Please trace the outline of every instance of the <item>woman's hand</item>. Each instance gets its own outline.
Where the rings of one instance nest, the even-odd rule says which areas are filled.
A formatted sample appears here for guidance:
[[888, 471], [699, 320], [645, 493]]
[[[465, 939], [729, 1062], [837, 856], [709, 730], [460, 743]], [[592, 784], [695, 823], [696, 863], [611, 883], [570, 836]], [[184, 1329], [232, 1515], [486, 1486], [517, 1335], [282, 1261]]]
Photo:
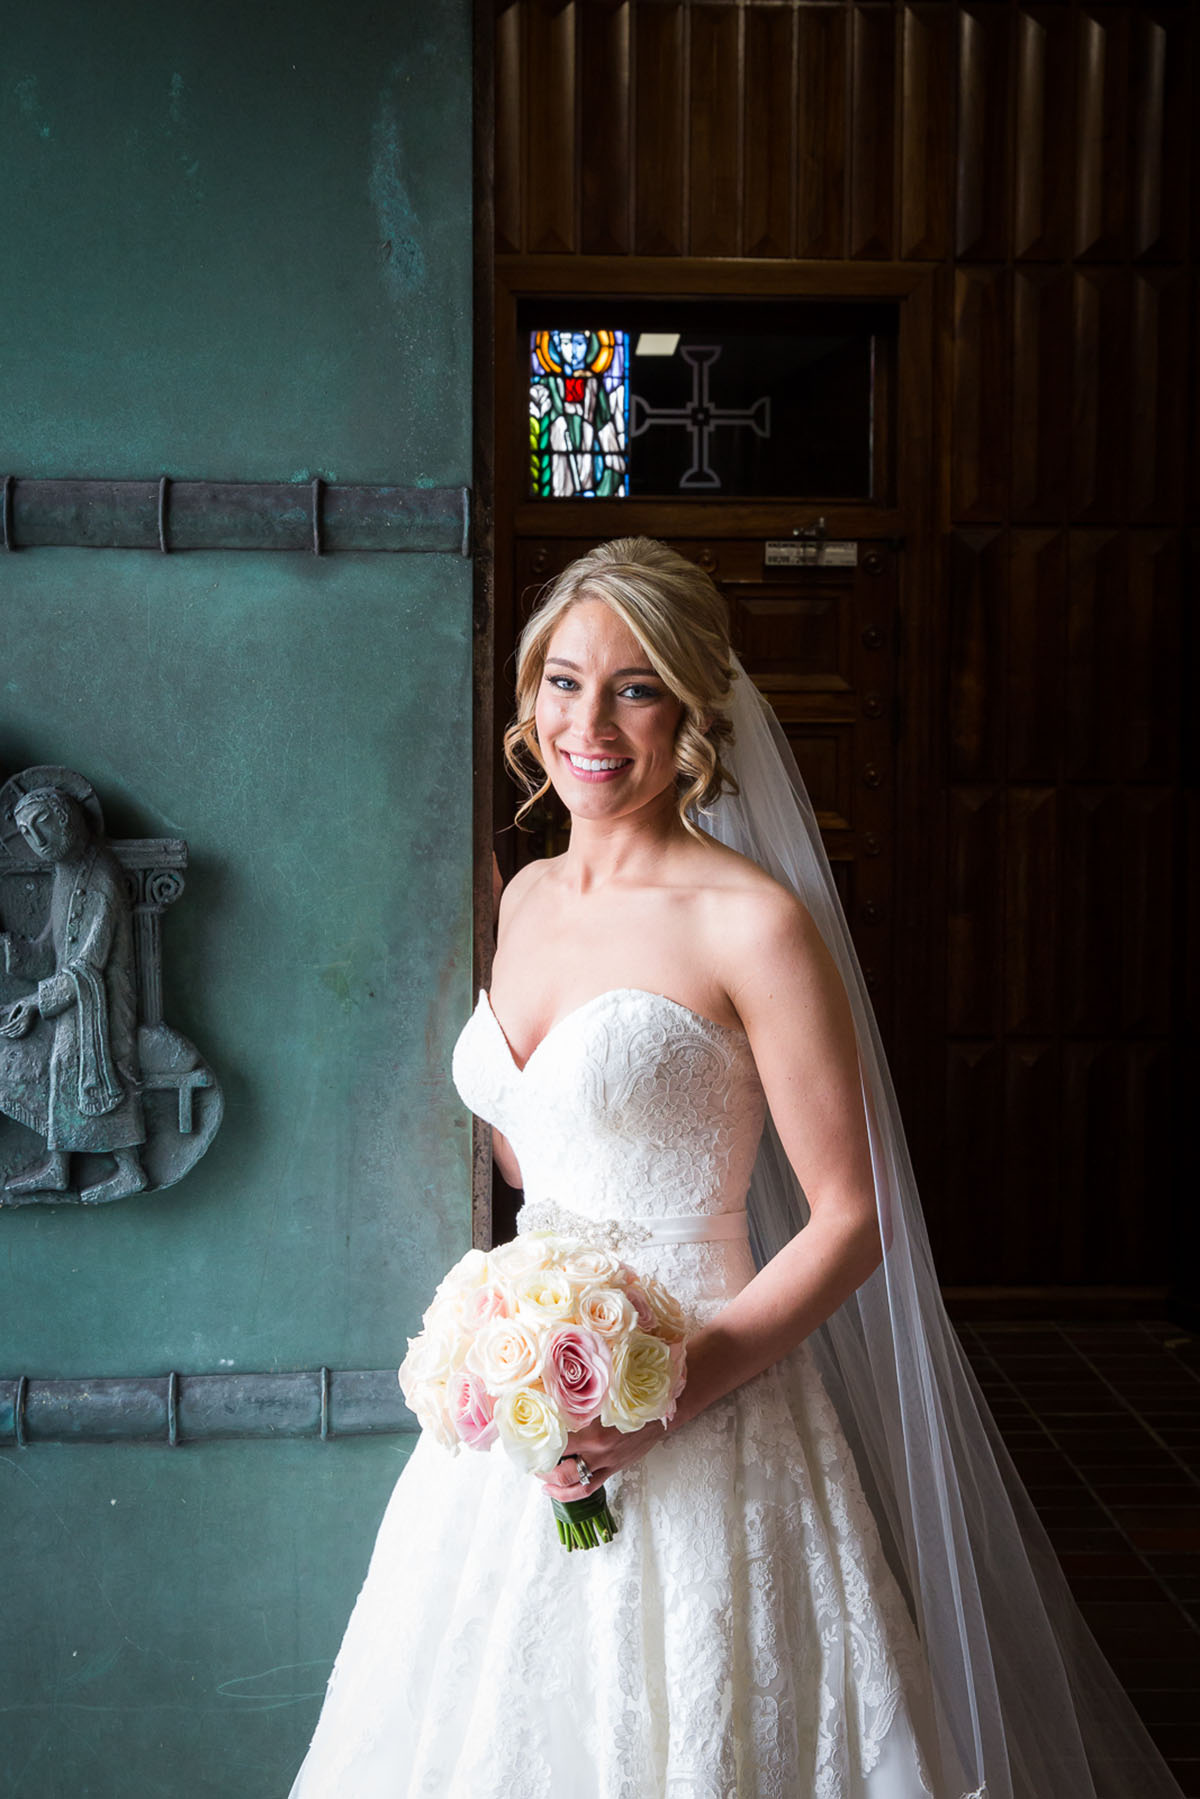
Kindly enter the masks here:
[[[594, 1492], [612, 1475], [636, 1462], [664, 1436], [663, 1426], [656, 1421], [628, 1434], [596, 1423], [568, 1436], [564, 1457], [550, 1474], [540, 1476], [549, 1497], [559, 1501], [577, 1500]], [[575, 1456], [582, 1456], [592, 1476], [588, 1484], [580, 1485]]]

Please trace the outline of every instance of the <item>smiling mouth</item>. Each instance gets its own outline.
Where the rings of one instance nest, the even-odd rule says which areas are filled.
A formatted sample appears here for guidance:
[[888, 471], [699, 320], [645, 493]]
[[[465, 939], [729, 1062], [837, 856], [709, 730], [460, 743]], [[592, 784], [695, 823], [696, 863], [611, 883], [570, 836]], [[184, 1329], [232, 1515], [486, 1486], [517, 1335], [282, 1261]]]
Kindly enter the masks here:
[[580, 756], [564, 750], [563, 755], [573, 770], [579, 773], [594, 773], [619, 771], [630, 765], [632, 759], [617, 757], [591, 758]]

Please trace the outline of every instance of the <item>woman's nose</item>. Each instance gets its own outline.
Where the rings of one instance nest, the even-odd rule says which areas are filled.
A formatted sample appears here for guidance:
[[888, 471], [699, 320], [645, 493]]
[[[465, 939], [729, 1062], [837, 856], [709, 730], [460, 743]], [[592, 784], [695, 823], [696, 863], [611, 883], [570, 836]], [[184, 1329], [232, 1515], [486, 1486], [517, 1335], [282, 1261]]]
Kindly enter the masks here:
[[594, 690], [583, 694], [583, 727], [592, 737], [604, 737], [611, 734], [613, 722], [610, 696], [603, 690]]

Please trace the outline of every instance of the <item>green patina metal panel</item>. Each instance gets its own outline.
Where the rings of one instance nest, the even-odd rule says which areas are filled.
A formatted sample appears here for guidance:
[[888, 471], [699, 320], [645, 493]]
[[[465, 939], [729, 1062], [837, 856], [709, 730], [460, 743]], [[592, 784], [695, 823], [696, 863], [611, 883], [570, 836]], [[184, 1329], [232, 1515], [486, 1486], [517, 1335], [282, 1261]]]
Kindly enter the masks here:
[[[178, 1188], [95, 1212], [37, 1207], [0, 1214], [0, 1373], [52, 1376], [395, 1365], [429, 1285], [469, 1240], [469, 1131], [449, 1082], [449, 1045], [470, 1004], [470, 567], [454, 555], [185, 553], [37, 549], [0, 559], [0, 776], [37, 762], [79, 767], [99, 788], [113, 835], [182, 835], [192, 846], [186, 893], [164, 918], [165, 1011], [221, 1074], [227, 1117], [209, 1154]], [[7, 11], [0, 102], [7, 250], [0, 268], [0, 474], [461, 486], [470, 483], [470, 9], [465, 0], [271, 4], [89, 7], [51, 1]], [[9, 1549], [1, 1642], [0, 1795], [34, 1799], [249, 1799], [286, 1792], [407, 1439], [380, 1441], [28, 1448], [0, 1453], [0, 1501]]]

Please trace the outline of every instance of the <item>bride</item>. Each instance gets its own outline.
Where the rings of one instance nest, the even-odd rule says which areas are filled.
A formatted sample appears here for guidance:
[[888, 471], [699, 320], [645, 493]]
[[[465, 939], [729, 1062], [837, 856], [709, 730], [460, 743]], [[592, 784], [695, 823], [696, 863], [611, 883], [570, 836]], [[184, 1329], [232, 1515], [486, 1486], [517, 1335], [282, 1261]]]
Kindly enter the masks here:
[[[422, 1434], [396, 1487], [292, 1799], [999, 1799], [1178, 1799], [1179, 1791], [1083, 1624], [941, 1308], [886, 1066], [808, 799], [778, 728], [731, 653], [724, 605], [708, 577], [659, 543], [632, 538], [601, 546], [559, 577], [528, 624], [518, 652], [518, 709], [505, 749], [532, 792], [552, 784], [572, 815], [568, 852], [522, 870], [503, 893], [493, 979], [455, 1047], [454, 1076], [463, 1100], [493, 1126], [497, 1163], [526, 1196], [518, 1226], [601, 1241], [674, 1292], [688, 1315], [688, 1380], [671, 1423], [626, 1435], [597, 1424], [572, 1437], [556, 1472], [540, 1484], [494, 1452], [454, 1456]], [[615, 1541], [582, 1555], [561, 1552], [547, 1498], [576, 1499], [604, 1481], [619, 1524]]]

